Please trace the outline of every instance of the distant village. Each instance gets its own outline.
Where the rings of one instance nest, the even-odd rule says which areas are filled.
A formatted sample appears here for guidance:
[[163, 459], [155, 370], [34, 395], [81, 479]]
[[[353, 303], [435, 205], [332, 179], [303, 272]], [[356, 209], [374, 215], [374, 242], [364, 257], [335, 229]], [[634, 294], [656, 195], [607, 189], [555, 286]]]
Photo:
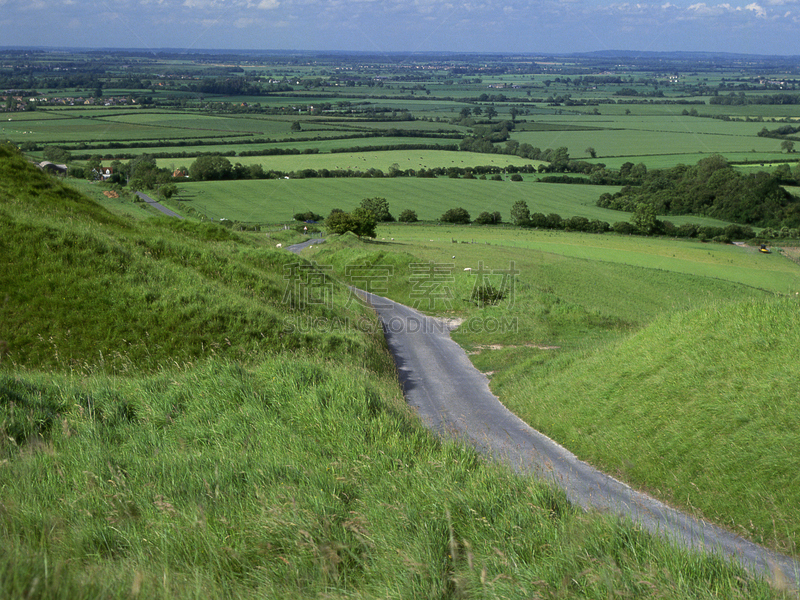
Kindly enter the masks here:
[[39, 106], [120, 106], [137, 104], [137, 100], [129, 96], [89, 97], [79, 96], [75, 97], [71, 96], [32, 96], [28, 94], [15, 95], [12, 90], [0, 97], [0, 112], [14, 112], [32, 110]]

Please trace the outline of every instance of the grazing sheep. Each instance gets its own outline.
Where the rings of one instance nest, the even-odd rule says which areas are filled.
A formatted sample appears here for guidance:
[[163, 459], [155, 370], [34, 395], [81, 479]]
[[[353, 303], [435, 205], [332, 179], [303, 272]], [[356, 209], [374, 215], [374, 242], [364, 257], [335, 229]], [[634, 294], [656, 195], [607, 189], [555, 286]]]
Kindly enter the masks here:
[[279, 243], [275, 246], [278, 248], [282, 248], [282, 243]]
[[471, 272], [472, 268], [468, 267], [463, 269], [465, 270], [463, 271]]

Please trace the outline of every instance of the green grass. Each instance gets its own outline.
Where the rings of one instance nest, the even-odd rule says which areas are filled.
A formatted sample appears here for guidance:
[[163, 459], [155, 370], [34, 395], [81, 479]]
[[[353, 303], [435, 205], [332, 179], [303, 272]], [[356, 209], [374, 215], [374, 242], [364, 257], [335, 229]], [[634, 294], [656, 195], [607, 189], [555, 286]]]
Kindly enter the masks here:
[[[474, 227], [382, 226], [376, 243], [355, 245], [333, 242], [307, 254], [345, 274], [346, 265], [392, 266], [394, 275], [380, 293], [411, 305], [415, 300], [410, 263], [434, 261], [451, 276], [451, 306], [439, 301], [431, 313], [465, 320], [452, 337], [468, 350], [476, 367], [492, 375], [492, 389], [516, 414], [578, 455], [624, 481], [763, 544], [797, 556], [795, 540], [800, 522], [797, 498], [783, 490], [796, 484], [797, 462], [792, 450], [800, 441], [795, 394], [797, 373], [791, 356], [799, 330], [796, 326], [800, 270], [788, 259], [761, 261], [761, 254], [732, 246], [629, 237], [520, 231], [484, 228], [482, 236]], [[478, 308], [469, 299], [478, 279], [463, 268], [477, 269], [481, 261], [490, 272], [489, 281], [499, 288], [503, 283], [497, 273], [513, 266], [518, 271], [513, 295], [494, 307]], [[548, 252], [536, 250], [540, 238], [558, 238]]]
[[[692, 165], [703, 156], [716, 153], [725, 155], [756, 152], [762, 155], [780, 154], [780, 141], [757, 137], [757, 133], [764, 125], [760, 123], [729, 122], [680, 116], [680, 108], [675, 107], [677, 114], [651, 117], [599, 116], [584, 115], [571, 117], [549, 118], [547, 122], [575, 126], [589, 126], [602, 128], [596, 131], [566, 131], [514, 132], [512, 138], [522, 143], [528, 143], [536, 147], [545, 148], [568, 147], [573, 158], [589, 158], [583, 151], [589, 145], [596, 150], [599, 161], [618, 169], [614, 159], [621, 157], [628, 161], [636, 163], [643, 162], [650, 168], [665, 167], [680, 163], [686, 155]], [[692, 154], [699, 155], [692, 159]]]
[[[114, 372], [155, 370], [166, 364], [180, 364], [211, 356], [235, 356], [241, 360], [276, 351], [313, 352], [325, 347], [338, 353], [353, 352], [369, 360], [373, 339], [353, 329], [319, 337], [313, 332], [283, 330], [298, 317], [326, 317], [330, 309], [325, 304], [309, 303], [306, 313], [290, 310], [286, 302], [287, 271], [297, 259], [276, 248], [266, 235], [244, 237], [221, 226], [158, 218], [146, 225], [112, 214], [67, 186], [55, 186], [36, 168], [11, 159], [5, 148], [0, 168], [0, 251], [0, 287], [5, 301], [0, 306], [0, 339], [4, 340], [5, 362], [22, 367], [44, 366], [90, 372], [97, 369]], [[360, 306], [354, 305], [340, 312], [353, 319], [364, 313]], [[329, 290], [343, 304], [350, 296], [345, 289]]]
[[800, 383], [794, 357], [800, 334], [797, 324], [798, 300], [787, 299], [743, 301], [665, 315], [637, 334], [588, 355], [545, 366], [536, 356], [498, 374], [492, 384], [507, 406], [532, 425], [601, 469], [684, 509], [714, 521], [757, 542], [797, 556], [800, 519], [797, 475], [800, 467], [794, 448], [800, 443], [800, 406], [795, 391]]
[[723, 280], [773, 292], [792, 294], [800, 290], [800, 272], [795, 264], [776, 253], [765, 255], [757, 252], [755, 248], [746, 248], [730, 245], [664, 238], [651, 238], [610, 234], [585, 234], [488, 226], [416, 225], [380, 225], [378, 232], [378, 240], [392, 240], [400, 250], [412, 249], [418, 255], [443, 260], [457, 252], [459, 268], [474, 267], [479, 259], [489, 264], [502, 255], [501, 263], [515, 256], [526, 257], [526, 250], [537, 251], [531, 256], [556, 257], [569, 257], [584, 265], [591, 263], [613, 263], [662, 272], [670, 272], [704, 277], [707, 284], [716, 280]]
[[[273, 357], [250, 371], [222, 360], [144, 378], [110, 380], [100, 377], [77, 379], [55, 375], [2, 378], [2, 392], [16, 407], [5, 411], [6, 432], [14, 434], [15, 443], [4, 442], [0, 567], [4, 597], [15, 597], [126, 598], [132, 596], [171, 598], [210, 596], [225, 598], [345, 596], [384, 598], [484, 596], [524, 599], [532, 595], [605, 597], [609, 595], [708, 597], [713, 593], [732, 597], [775, 598], [768, 585], [717, 559], [674, 549], [630, 524], [610, 517], [580, 515], [555, 490], [481, 461], [473, 450], [439, 441], [411, 420], [394, 381], [314, 360], [287, 361]], [[52, 416], [25, 439], [27, 418], [45, 409]]]
[[[272, 248], [275, 237], [239, 235], [217, 226], [154, 219], [140, 222], [112, 213], [33, 168], [4, 147], [0, 151], [0, 289], [4, 290], [0, 336], [0, 596], [11, 598], [167, 598], [360, 597], [365, 598], [586, 596], [778, 598], [782, 592], [717, 558], [677, 549], [620, 518], [577, 512], [556, 489], [481, 460], [476, 451], [436, 437], [424, 429], [405, 404], [377, 322], [333, 279], [329, 303], [293, 308], [284, 303], [286, 264], [309, 264]], [[345, 252], [363, 252], [359, 243], [346, 237], [337, 244]]]

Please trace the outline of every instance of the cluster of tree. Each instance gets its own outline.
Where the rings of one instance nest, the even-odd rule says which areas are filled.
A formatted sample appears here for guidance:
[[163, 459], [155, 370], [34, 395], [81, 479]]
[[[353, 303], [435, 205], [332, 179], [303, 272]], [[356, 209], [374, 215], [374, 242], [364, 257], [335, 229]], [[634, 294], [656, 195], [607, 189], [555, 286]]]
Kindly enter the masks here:
[[324, 217], [312, 211], [306, 211], [308, 212], [296, 213], [293, 217], [294, 220], [302, 222], [316, 222], [323, 221]]
[[378, 222], [393, 222], [395, 221], [394, 217], [390, 214], [389, 204], [386, 198], [380, 197], [375, 197], [373, 198], [365, 198], [361, 200], [360, 207], [361, 208], [370, 212], [373, 214]]
[[447, 210], [440, 218], [441, 223], [442, 222], [457, 224], [468, 224], [472, 221], [469, 213], [465, 208], [460, 207]]
[[475, 224], [484, 225], [493, 225], [502, 223], [502, 217], [500, 212], [494, 212], [490, 213], [486, 211], [482, 211], [475, 220]]
[[709, 100], [709, 104], [716, 105], [793, 105], [800, 104], [800, 94], [790, 94], [786, 93], [763, 95], [758, 96], [754, 95], [747, 95], [742, 92], [736, 93], [732, 92], [728, 95], [718, 95], [712, 96]]
[[252, 80], [245, 79], [244, 77], [237, 77], [221, 78], [212, 79], [208, 78], [192, 84], [188, 86], [188, 90], [194, 93], [209, 94], [217, 94], [229, 96], [256, 96], [279, 92], [292, 91], [292, 87], [284, 82], [265, 84]]
[[662, 235], [674, 237], [719, 241], [728, 243], [735, 239], [749, 240], [756, 237], [752, 227], [732, 224], [725, 227], [703, 226], [689, 223], [677, 226], [670, 222], [659, 220], [651, 206], [642, 204], [635, 209], [629, 221], [616, 222], [612, 225], [605, 221], [593, 220], [578, 216], [563, 218], [557, 214], [531, 213], [526, 202], [521, 200], [512, 205], [511, 220], [516, 226], [577, 232], [600, 233], [613, 232], [625, 235]]
[[325, 226], [331, 233], [338, 234], [343, 234], [351, 232], [361, 237], [376, 237], [376, 233], [377, 219], [371, 211], [361, 207], [359, 207], [348, 213], [340, 209], [333, 209], [325, 221]]
[[[565, 175], [557, 176], [547, 176], [540, 178], [540, 181], [552, 183], [574, 184], [611, 185], [627, 186], [632, 185], [640, 185], [647, 173], [647, 167], [642, 163], [635, 164], [626, 161], [618, 170], [608, 169], [604, 163], [590, 163], [583, 161], [571, 161], [567, 164], [565, 172], [580, 173], [589, 177], [578, 177]], [[549, 169], [545, 168], [540, 171], [549, 173]]]
[[417, 214], [414, 210], [408, 209], [404, 209], [400, 214], [397, 221], [404, 223], [411, 223], [419, 221]]
[[463, 139], [458, 147], [463, 151], [486, 153], [496, 153], [500, 150], [493, 144], [508, 140], [510, 136], [509, 132], [515, 128], [514, 122], [508, 121], [500, 123], [475, 126], [471, 135]]
[[[550, 164], [539, 169], [545, 172], [586, 172], [597, 165], [581, 161], [572, 161], [567, 147], [560, 147], [553, 149], [548, 148], [543, 150], [528, 143], [520, 143], [515, 140], [506, 140], [503, 135], [507, 137], [508, 131], [504, 126], [499, 132], [492, 132], [488, 135], [480, 131], [463, 139], [459, 146], [461, 151], [512, 155], [527, 159], [546, 162]], [[494, 144], [498, 141], [507, 141], [503, 147]]]
[[762, 227], [797, 227], [800, 223], [800, 200], [782, 187], [781, 177], [764, 172], [752, 174], [743, 174], [733, 169], [723, 157], [716, 155], [701, 160], [694, 166], [679, 165], [670, 169], [647, 171], [639, 186], [627, 186], [615, 194], [603, 194], [596, 204], [601, 207], [632, 212], [640, 205], [651, 206], [657, 215], [694, 214]]
[[645, 97], [656, 97], [660, 98], [664, 96], [663, 91], [659, 90], [647, 91], [648, 92], [641, 91], [631, 88], [623, 88], [614, 93], [615, 96], [638, 97], [644, 96]]
[[765, 127], [756, 134], [760, 137], [779, 138], [779, 139], [800, 132], [800, 126], [783, 125], [773, 130], [769, 130]]
[[544, 229], [551, 229], [599, 233], [603, 233], [611, 230], [611, 226], [606, 222], [575, 216], [564, 220], [560, 215], [553, 213], [546, 215], [542, 213], [531, 213], [527, 204], [524, 200], [519, 200], [512, 205], [511, 212], [511, 222], [516, 226]]

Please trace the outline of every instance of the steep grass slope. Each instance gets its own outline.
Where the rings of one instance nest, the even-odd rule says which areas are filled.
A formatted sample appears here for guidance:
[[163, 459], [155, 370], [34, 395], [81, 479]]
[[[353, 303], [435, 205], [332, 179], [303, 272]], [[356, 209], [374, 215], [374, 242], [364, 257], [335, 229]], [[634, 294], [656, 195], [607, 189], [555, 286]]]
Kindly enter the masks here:
[[708, 308], [664, 315], [640, 332], [584, 357], [576, 357], [543, 369], [535, 358], [497, 375], [492, 384], [510, 408], [523, 416], [531, 425], [564, 444], [581, 457], [628, 482], [646, 488], [669, 502], [725, 525], [733, 531], [787, 553], [798, 555], [796, 542], [800, 534], [800, 458], [795, 450], [800, 446], [800, 373], [795, 360], [800, 341], [799, 301], [787, 297], [716, 304]]
[[239, 236], [222, 227], [158, 219], [141, 226], [116, 217], [69, 188], [58, 184], [5, 149], [0, 156], [0, 331], [5, 360], [19, 367], [48, 367], [121, 372], [131, 369], [156, 369], [218, 354], [249, 361], [263, 353], [293, 351], [350, 353], [367, 358], [372, 355], [373, 339], [353, 327], [322, 333], [295, 325], [298, 319], [326, 318], [335, 304], [339, 315], [353, 322], [370, 316], [358, 303], [345, 304], [349, 292], [325, 283], [309, 295], [304, 283], [312, 274], [308, 269], [295, 269], [299, 259], [260, 240]]

